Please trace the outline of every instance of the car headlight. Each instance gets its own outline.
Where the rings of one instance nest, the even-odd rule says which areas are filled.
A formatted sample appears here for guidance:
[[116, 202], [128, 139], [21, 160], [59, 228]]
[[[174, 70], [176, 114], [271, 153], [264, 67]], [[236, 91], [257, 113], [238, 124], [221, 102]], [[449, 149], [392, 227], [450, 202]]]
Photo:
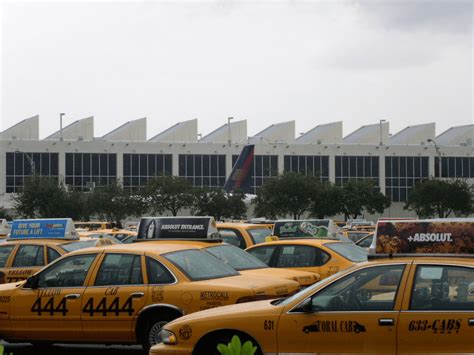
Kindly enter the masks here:
[[159, 336], [163, 344], [168, 345], [176, 345], [178, 342], [176, 335], [172, 332], [164, 329], [160, 331]]

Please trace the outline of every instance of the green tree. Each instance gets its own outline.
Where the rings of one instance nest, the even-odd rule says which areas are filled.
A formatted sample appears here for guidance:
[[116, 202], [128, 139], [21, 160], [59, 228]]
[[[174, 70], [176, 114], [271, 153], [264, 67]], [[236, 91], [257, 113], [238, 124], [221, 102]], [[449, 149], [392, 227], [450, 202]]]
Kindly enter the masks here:
[[172, 176], [157, 176], [149, 181], [146, 191], [147, 199], [150, 205], [150, 209], [152, 213], [162, 214], [168, 212], [175, 216], [177, 215], [179, 211], [185, 208], [190, 208], [193, 206], [194, 198], [194, 187], [184, 179], [180, 177]]
[[66, 198], [66, 191], [63, 184], [57, 181], [57, 179], [34, 175], [24, 180], [24, 185], [21, 191], [14, 195], [14, 207], [17, 213], [24, 218], [44, 218], [67, 217], [63, 209]]
[[329, 182], [318, 182], [314, 187], [314, 188], [310, 210], [311, 215], [317, 218], [322, 219], [328, 216], [333, 216], [341, 212], [342, 208], [341, 204], [342, 198], [342, 189]]
[[263, 216], [269, 218], [274, 218], [278, 216], [284, 217], [288, 215], [292, 215], [294, 219], [299, 219], [302, 214], [310, 210], [315, 187], [318, 182], [315, 178], [296, 173], [290, 172], [268, 180], [257, 190], [257, 195], [253, 202], [256, 206], [255, 213], [258, 216]]
[[227, 193], [221, 188], [215, 188], [209, 189], [203, 188], [205, 189], [196, 189], [194, 202], [192, 210], [194, 215], [204, 215], [213, 216], [216, 220], [220, 220], [222, 218], [231, 218], [238, 219], [243, 217], [246, 212], [246, 207], [244, 202], [245, 194], [239, 192]]
[[346, 221], [349, 217], [356, 218], [365, 211], [369, 213], [383, 213], [383, 211], [391, 205], [391, 201], [379, 191], [374, 186], [372, 182], [368, 180], [350, 180], [344, 184], [340, 191], [339, 200], [340, 212], [344, 214]]
[[118, 180], [117, 181], [106, 186], [96, 187], [90, 194], [90, 201], [92, 201], [94, 205], [94, 212], [99, 218], [114, 222], [121, 228], [121, 221], [129, 216], [140, 216], [146, 209], [146, 205], [144, 197], [140, 194], [133, 194], [123, 188]]
[[436, 216], [440, 218], [446, 218], [453, 214], [456, 216], [466, 216], [474, 211], [473, 200], [473, 186], [462, 180], [455, 180], [447, 181], [433, 178], [417, 184], [409, 195], [404, 207], [406, 209], [415, 211], [420, 218], [432, 217]]

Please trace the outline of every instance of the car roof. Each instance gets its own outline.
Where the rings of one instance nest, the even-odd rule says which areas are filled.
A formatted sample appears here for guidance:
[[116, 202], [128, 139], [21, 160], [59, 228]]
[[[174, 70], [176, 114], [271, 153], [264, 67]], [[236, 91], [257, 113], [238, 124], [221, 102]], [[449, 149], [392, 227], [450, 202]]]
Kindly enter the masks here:
[[79, 239], [50, 239], [44, 238], [46, 239], [34, 239], [12, 240], [8, 240], [4, 243], [1, 245], [8, 245], [23, 244], [44, 245], [48, 244], [59, 245], [67, 243], [76, 242], [82, 241]]
[[218, 230], [220, 228], [227, 228], [238, 227], [246, 229], [249, 228], [255, 229], [254, 228], [268, 229], [268, 224], [259, 224], [241, 223], [226, 222], [224, 223], [218, 223], [217, 226]]
[[332, 239], [318, 238], [314, 238], [311, 237], [307, 238], [295, 238], [281, 239], [277, 241], [267, 242], [254, 245], [248, 248], [261, 247], [271, 245], [293, 244], [300, 245], [314, 245], [321, 246], [322, 244], [333, 243], [350, 243], [345, 241]]
[[403, 261], [404, 262], [428, 263], [441, 264], [459, 264], [473, 266], [474, 264], [474, 256], [470, 255], [458, 255], [460, 256], [452, 255], [446, 258], [446, 255], [428, 256], [421, 256], [414, 254], [410, 256], [391, 256], [393, 257], [385, 256], [375, 256], [369, 254], [369, 260], [363, 263], [370, 264], [378, 264], [390, 262], [394, 263]]
[[[151, 253], [160, 254], [177, 251], [192, 249], [199, 249], [194, 245], [182, 243], [159, 242], [151, 241], [147, 241], [145, 242], [139, 242], [128, 244], [119, 244], [109, 245], [91, 248], [82, 249], [82, 251], [90, 250], [101, 251], [103, 250], [109, 252], [125, 252], [130, 251]], [[76, 252], [80, 252], [80, 250]]]

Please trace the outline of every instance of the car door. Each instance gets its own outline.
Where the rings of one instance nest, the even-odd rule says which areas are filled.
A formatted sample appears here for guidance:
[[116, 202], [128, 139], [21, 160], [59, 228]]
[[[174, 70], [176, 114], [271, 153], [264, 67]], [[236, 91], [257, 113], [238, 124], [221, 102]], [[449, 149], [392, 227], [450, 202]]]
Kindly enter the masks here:
[[146, 299], [147, 287], [144, 283], [143, 269], [144, 270], [142, 253], [111, 253], [104, 253], [97, 271], [90, 284], [86, 289], [82, 302], [82, 320], [84, 335], [87, 339], [105, 341], [133, 341], [135, 337], [133, 325], [139, 312], [143, 307]]
[[407, 277], [405, 270], [406, 265], [402, 263], [367, 267], [356, 270], [337, 279], [293, 308], [282, 314], [278, 323], [277, 336], [279, 353], [353, 353], [360, 354], [375, 353], [396, 354], [396, 326], [398, 315], [398, 310], [401, 304], [403, 288]]
[[474, 339], [474, 267], [465, 266], [426, 264], [418, 263], [413, 266], [412, 276], [413, 282], [409, 291], [410, 296], [406, 301], [401, 312], [398, 327], [398, 344], [399, 354], [429, 353], [434, 352], [446, 354], [461, 354], [474, 353], [474, 343], [470, 340]]
[[30, 279], [13, 293], [10, 311], [11, 328], [14, 329], [16, 338], [28, 340], [82, 340], [81, 321], [81, 299], [92, 268], [98, 253], [88, 253], [66, 257], [52, 264]]

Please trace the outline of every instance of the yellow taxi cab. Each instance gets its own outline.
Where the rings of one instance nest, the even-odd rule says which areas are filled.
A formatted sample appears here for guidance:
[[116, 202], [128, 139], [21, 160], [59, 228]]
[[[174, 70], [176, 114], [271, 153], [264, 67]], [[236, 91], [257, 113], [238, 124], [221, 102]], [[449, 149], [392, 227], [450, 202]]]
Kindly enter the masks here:
[[272, 268], [285, 268], [313, 272], [319, 274], [322, 279], [332, 275], [353, 265], [367, 260], [367, 251], [355, 245], [351, 242], [342, 241], [336, 238], [325, 237], [325, 238], [308, 237], [306, 238], [289, 238], [257, 245], [246, 249], [248, 253], [254, 256]]
[[161, 243], [135, 243], [128, 245], [113, 245], [96, 248], [87, 248], [64, 255], [25, 281], [0, 285], [0, 336], [8, 342], [68, 343], [129, 344], [142, 344], [145, 349], [158, 341], [157, 335], [163, 325], [180, 316], [201, 310], [231, 304], [288, 296], [298, 291], [298, 282], [274, 278], [243, 275], [211, 255], [193, 246]]
[[[228, 265], [245, 275], [270, 276], [297, 281], [301, 287], [306, 287], [318, 281], [320, 277], [317, 273], [286, 269], [270, 268], [265, 264], [243, 250], [231, 244], [222, 243], [222, 239], [210, 238], [218, 236], [213, 228], [213, 217], [194, 217], [181, 216], [179, 217], [145, 217], [140, 223], [140, 227], [137, 236], [137, 240], [156, 243], [172, 243], [184, 245], [192, 245], [206, 251], [219, 259]], [[157, 225], [159, 233], [153, 233], [152, 238], [146, 234], [149, 229], [148, 223], [153, 222], [156, 227]], [[185, 234], [179, 232], [183, 230], [187, 230]], [[182, 238], [175, 238], [180, 235]], [[219, 223], [216, 228], [219, 229]], [[193, 228], [189, 228], [192, 224]]]
[[265, 238], [271, 235], [272, 231], [267, 224], [234, 223], [218, 223], [217, 228], [221, 237], [225, 242], [236, 246], [242, 249], [245, 249], [253, 245], [265, 242]]
[[5, 243], [0, 245], [0, 271], [4, 272], [6, 277], [6, 282], [15, 282], [23, 280], [32, 275], [39, 270], [62, 255], [72, 251], [84, 248], [111, 244], [109, 240], [86, 238], [80, 238], [72, 227], [72, 220], [66, 219], [45, 219], [41, 220], [35, 219], [33, 220], [17, 220], [13, 222], [10, 236]]
[[112, 237], [119, 242], [123, 242], [122, 241], [127, 239], [131, 236], [136, 236], [138, 232], [129, 230], [123, 229], [114, 228], [112, 229], [100, 229], [96, 230], [96, 232], [101, 233], [106, 236], [110, 236]]
[[250, 340], [257, 349], [256, 354], [287, 354], [292, 353], [331, 354], [430, 354], [434, 353], [451, 354], [474, 354], [473, 338], [474, 332], [474, 219], [443, 221], [419, 221], [411, 226], [405, 222], [385, 222], [384, 227], [379, 223], [377, 235], [371, 248], [377, 252], [369, 261], [355, 265], [285, 299], [261, 301], [243, 305], [236, 305], [201, 312], [178, 319], [165, 325], [160, 335], [162, 343], [150, 348], [150, 355], [181, 354], [218, 354], [217, 344], [227, 344], [235, 334], [244, 342]]

